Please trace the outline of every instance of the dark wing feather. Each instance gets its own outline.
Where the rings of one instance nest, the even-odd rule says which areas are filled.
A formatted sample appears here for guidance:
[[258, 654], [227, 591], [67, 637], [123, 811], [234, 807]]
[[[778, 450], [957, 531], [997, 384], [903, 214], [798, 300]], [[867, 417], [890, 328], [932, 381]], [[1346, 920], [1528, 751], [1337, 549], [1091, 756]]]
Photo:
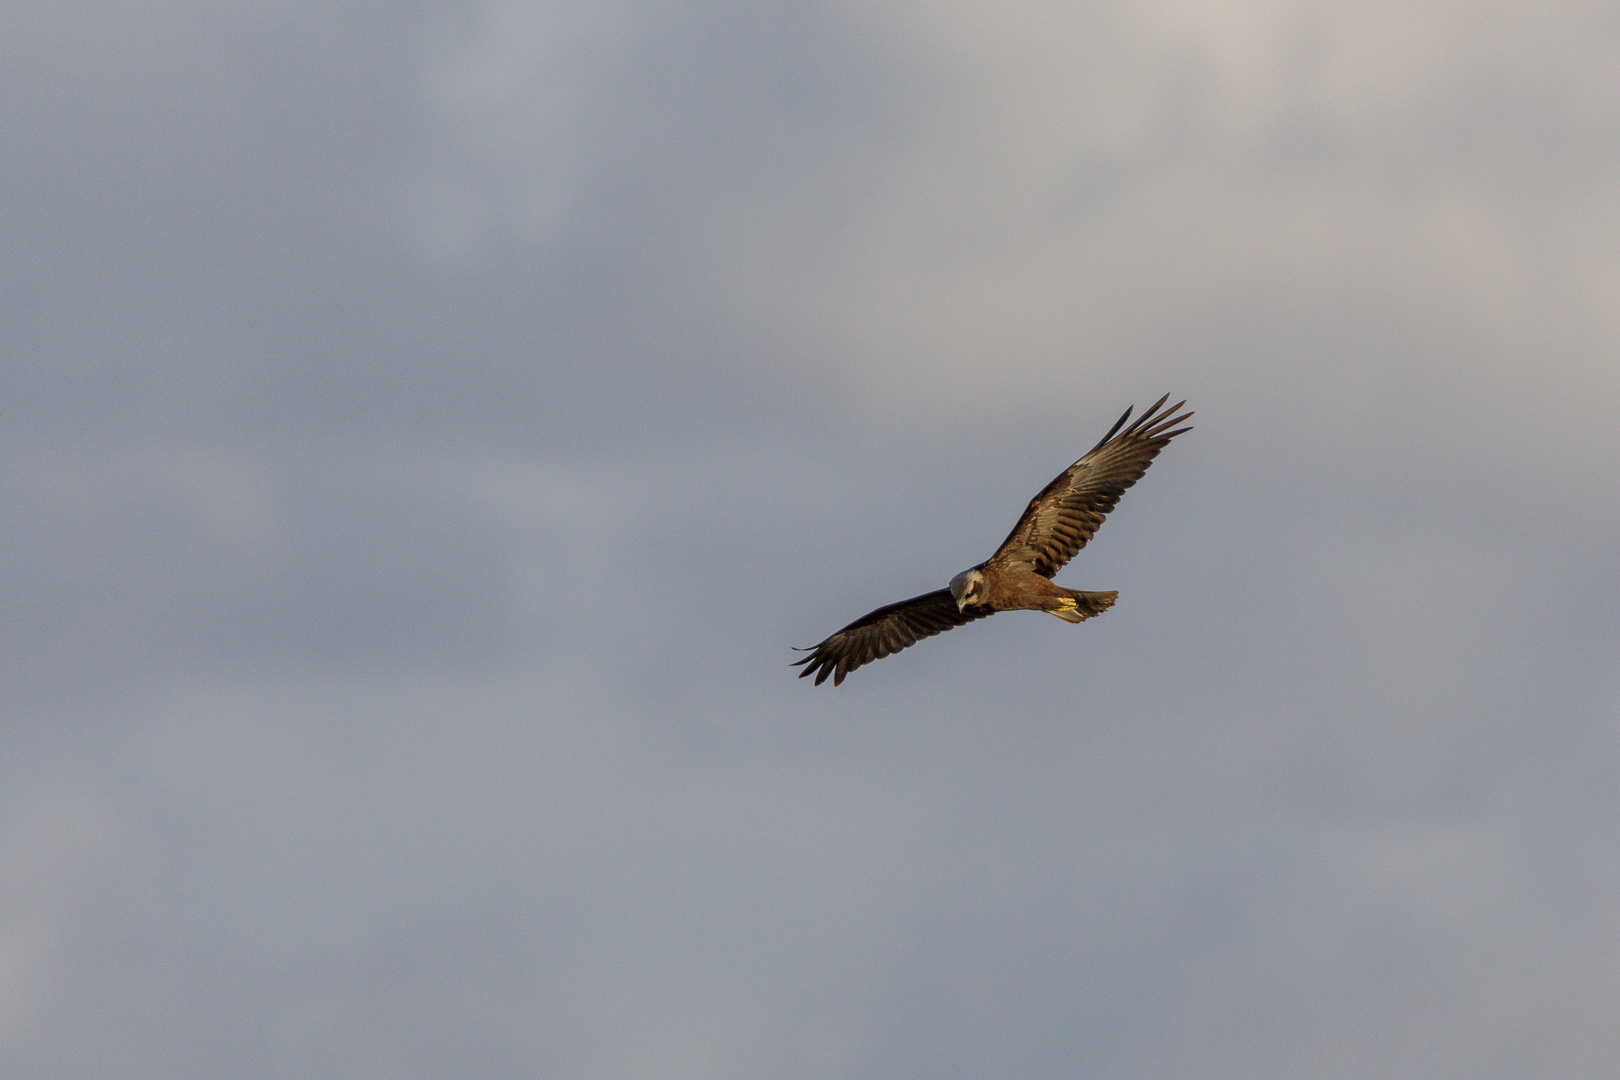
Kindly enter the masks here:
[[809, 651], [809, 655], [795, 662], [795, 666], [805, 665], [799, 676], [815, 675], [815, 684], [820, 685], [831, 673], [835, 686], [840, 685], [846, 675], [863, 665], [904, 649], [919, 640], [994, 613], [990, 607], [972, 607], [960, 612], [949, 590], [941, 589], [877, 609], [836, 632]]
[[1086, 545], [1125, 491], [1142, 476], [1155, 456], [1174, 437], [1191, 428], [1168, 429], [1193, 415], [1191, 411], [1173, 416], [1186, 402], [1162, 410], [1167, 394], [1127, 427], [1129, 408], [1097, 446], [1057, 477], [1035, 497], [987, 566], [1027, 565], [1042, 576], [1050, 577]]

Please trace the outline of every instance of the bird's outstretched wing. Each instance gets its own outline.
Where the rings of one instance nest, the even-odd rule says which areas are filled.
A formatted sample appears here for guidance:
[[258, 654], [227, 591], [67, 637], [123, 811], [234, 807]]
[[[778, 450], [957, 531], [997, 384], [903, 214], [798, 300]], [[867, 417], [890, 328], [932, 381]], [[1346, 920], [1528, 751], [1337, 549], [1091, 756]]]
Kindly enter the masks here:
[[1172, 438], [1191, 428], [1168, 429], [1193, 415], [1191, 411], [1173, 416], [1186, 402], [1162, 410], [1167, 394], [1127, 427], [1132, 410], [1126, 412], [1097, 446], [1058, 476], [1035, 497], [987, 565], [1002, 566], [1021, 563], [1049, 578], [1087, 544], [1126, 489], [1142, 476], [1153, 459]]
[[805, 665], [799, 676], [815, 675], [815, 684], [820, 685], [831, 673], [835, 686], [840, 685], [847, 674], [872, 661], [886, 657], [907, 647], [922, 639], [994, 613], [991, 607], [969, 607], [964, 611], [960, 610], [948, 589], [941, 589], [877, 609], [836, 632], [808, 651], [809, 655], [795, 662], [795, 666]]

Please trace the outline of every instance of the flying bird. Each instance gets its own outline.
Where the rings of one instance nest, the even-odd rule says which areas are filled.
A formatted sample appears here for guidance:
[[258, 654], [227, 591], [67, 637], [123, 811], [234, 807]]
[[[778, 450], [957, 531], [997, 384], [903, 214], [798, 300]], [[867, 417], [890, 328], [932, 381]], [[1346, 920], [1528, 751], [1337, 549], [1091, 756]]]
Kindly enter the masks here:
[[1167, 394], [1127, 427], [1133, 409], [1129, 407], [1098, 445], [1055, 478], [1030, 503], [1006, 539], [989, 559], [955, 576], [948, 587], [876, 609], [826, 638], [793, 665], [803, 667], [799, 677], [813, 675], [818, 686], [831, 674], [835, 687], [857, 668], [906, 648], [919, 640], [1004, 610], [1041, 610], [1074, 624], [1102, 613], [1114, 604], [1118, 592], [1086, 592], [1061, 588], [1050, 580], [1092, 537], [1127, 488], [1136, 483], [1168, 442], [1191, 427], [1170, 428], [1194, 415], [1191, 411], [1175, 415], [1185, 402], [1163, 409]]

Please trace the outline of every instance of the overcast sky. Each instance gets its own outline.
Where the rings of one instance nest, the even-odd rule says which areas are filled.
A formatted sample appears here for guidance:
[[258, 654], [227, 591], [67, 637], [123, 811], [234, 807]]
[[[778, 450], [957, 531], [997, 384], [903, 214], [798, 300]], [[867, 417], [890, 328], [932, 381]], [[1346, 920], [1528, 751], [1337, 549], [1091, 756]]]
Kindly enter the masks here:
[[[0, 1072], [9, 1077], [669, 1080], [1613, 1077], [1620, 1066], [1620, 8], [1597, 0], [893, 2], [269, 2], [18, 0], [0, 51]], [[875, 606], [931, 589], [991, 553], [1031, 495], [1096, 441], [1123, 409], [1173, 393], [1198, 413], [1059, 582], [1121, 592], [1115, 609], [1078, 627], [1023, 612], [962, 628], [818, 689], [793, 677], [793, 653]]]

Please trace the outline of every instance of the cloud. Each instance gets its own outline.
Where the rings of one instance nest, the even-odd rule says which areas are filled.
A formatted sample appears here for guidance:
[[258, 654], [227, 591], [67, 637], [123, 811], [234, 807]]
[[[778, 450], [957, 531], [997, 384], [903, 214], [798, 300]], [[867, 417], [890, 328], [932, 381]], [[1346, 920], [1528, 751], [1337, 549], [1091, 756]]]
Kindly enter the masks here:
[[450, 656], [483, 650], [502, 625], [507, 572], [497, 552], [478, 553], [490, 538], [475, 506], [452, 483], [434, 511], [420, 461], [407, 464], [400, 455], [368, 454], [312, 460], [199, 447], [114, 445], [67, 453], [38, 446], [9, 456], [1, 486], [9, 524], [1, 547], [7, 579], [6, 651], [48, 683], [76, 672], [108, 674], [137, 665], [209, 662], [239, 663], [298, 657], [305, 662], [353, 663], [367, 657]]
[[25, 792], [12, 791], [4, 816], [6, 827], [0, 838], [0, 851], [4, 856], [3, 901], [0, 905], [0, 1046], [17, 1046], [59, 986], [59, 952], [84, 906], [86, 882], [94, 877], [98, 861], [111, 845], [113, 831], [105, 808], [86, 789], [38, 783]]
[[[758, 138], [748, 101], [708, 92], [752, 77], [754, 69], [701, 21], [677, 26], [652, 54], [621, 50], [616, 69], [625, 81], [665, 79], [674, 62], [650, 57], [708, 46], [714, 74], [680, 85], [632, 127], [606, 125], [562, 157], [594, 160], [602, 195], [581, 191], [573, 220], [634, 223], [640, 248], [621, 255], [656, 272], [648, 284], [686, 307], [723, 310], [736, 327], [811, 366], [875, 414], [921, 427], [986, 411], [1000, 423], [1035, 403], [1090, 393], [1139, 394], [1141, 383], [1193, 385], [1204, 394], [1255, 394], [1292, 409], [1318, 404], [1344, 412], [1358, 434], [1381, 405], [1393, 425], [1411, 425], [1420, 408], [1388, 410], [1390, 400], [1458, 396], [1462, 411], [1533, 412], [1536, 425], [1616, 396], [1608, 354], [1615, 335], [1612, 254], [1590, 240], [1614, 214], [1604, 68], [1593, 51], [1591, 14], [1580, 4], [1517, 8], [1284, 5], [1024, 7], [1015, 16], [998, 7], [960, 3], [922, 13], [900, 6], [840, 13], [889, 48], [890, 78], [869, 81], [868, 111], [884, 119], [885, 138], [844, 111], [831, 129], [808, 124], [806, 108], [774, 115], [784, 132]], [[500, 80], [501, 147], [523, 146], [522, 130], [582, 94], [554, 94], [513, 75]], [[682, 115], [721, 104], [752, 138], [739, 153]], [[523, 218], [519, 197], [486, 190], [481, 216]], [[500, 57], [507, 37], [490, 25], [475, 56]], [[793, 170], [768, 167], [797, 131]], [[1210, 348], [1222, 349], [1223, 381], [1206, 378]], [[794, 9], [796, 32], [814, 32], [808, 9]], [[1300, 383], [1334, 389], [1324, 401], [1308, 400]], [[844, 70], [871, 40], [843, 45]], [[822, 82], [805, 100], [835, 102]]]

